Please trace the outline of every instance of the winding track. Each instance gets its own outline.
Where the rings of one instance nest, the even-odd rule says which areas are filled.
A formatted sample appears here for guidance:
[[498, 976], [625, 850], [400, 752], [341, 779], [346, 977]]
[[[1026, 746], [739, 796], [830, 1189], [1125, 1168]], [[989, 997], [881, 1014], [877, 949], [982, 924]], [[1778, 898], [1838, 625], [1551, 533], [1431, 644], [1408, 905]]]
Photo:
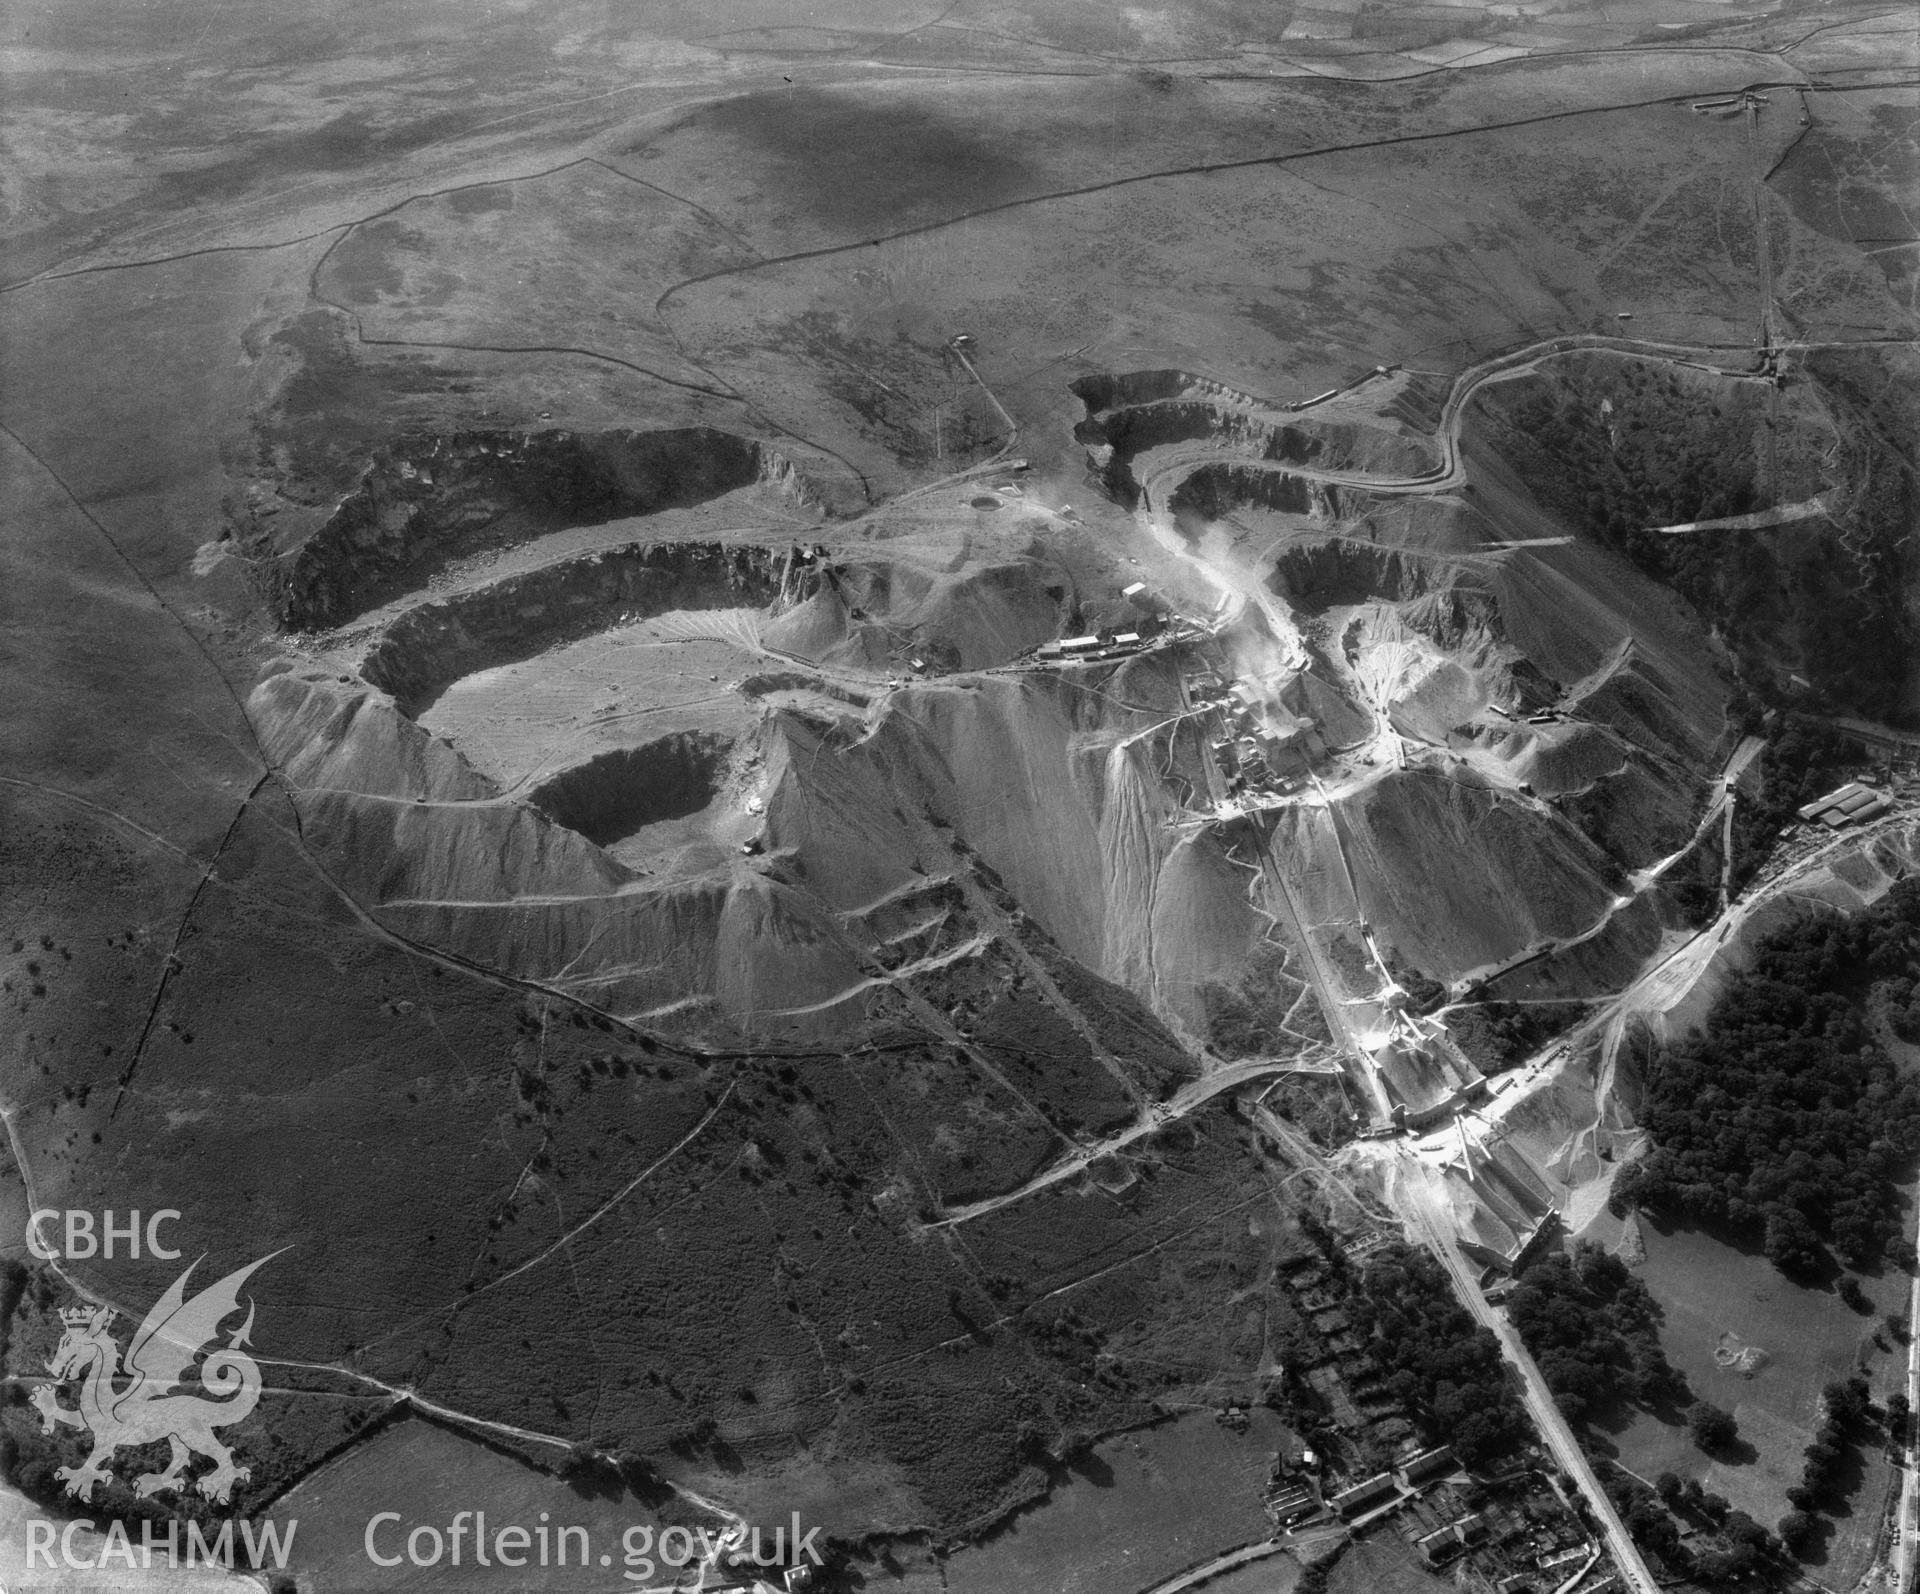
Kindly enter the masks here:
[[1226, 1065], [1188, 1083], [1163, 1102], [1148, 1104], [1130, 1126], [1095, 1144], [1077, 1147], [1016, 1190], [953, 1209], [925, 1225], [928, 1230], [954, 1227], [1002, 1209], [1083, 1173], [1091, 1164], [1134, 1143], [1187, 1116], [1221, 1094], [1255, 1080], [1295, 1073], [1325, 1073], [1320, 1064], [1298, 1060], [1257, 1059]]
[[[1467, 482], [1458, 446], [1465, 407], [1484, 385], [1525, 375], [1537, 362], [1559, 355], [1589, 351], [1610, 352], [1701, 370], [1729, 379], [1770, 382], [1758, 365], [1766, 351], [1748, 344], [1698, 344], [1632, 339], [1606, 334], [1565, 334], [1492, 356], [1465, 369], [1455, 378], [1443, 405], [1436, 437], [1444, 454], [1442, 464], [1430, 472], [1394, 475], [1234, 457], [1208, 445], [1186, 444], [1158, 451], [1161, 457], [1140, 484], [1143, 509], [1151, 513], [1156, 492], [1163, 508], [1174, 486], [1202, 465], [1219, 464], [1395, 496], [1433, 494], [1459, 488]], [[1773, 353], [1864, 347], [1913, 347], [1910, 339], [1866, 339], [1862, 340], [1796, 340], [1773, 345]], [[1725, 358], [1745, 354], [1751, 363], [1738, 369], [1725, 363]], [[1315, 406], [1307, 403], [1294, 413], [1309, 414]]]
[[[1696, 368], [1731, 379], [1764, 380], [1754, 347], [1746, 344], [1695, 344], [1633, 339], [1604, 334], [1569, 334], [1549, 338], [1492, 356], [1466, 369], [1453, 379], [1435, 436], [1442, 450], [1442, 463], [1430, 472], [1390, 475], [1354, 470], [1334, 470], [1281, 462], [1233, 458], [1208, 445], [1185, 445], [1163, 451], [1150, 474], [1140, 481], [1143, 507], [1151, 514], [1156, 492], [1163, 506], [1171, 495], [1170, 478], [1183, 479], [1202, 464], [1221, 464], [1354, 488], [1384, 495], [1423, 495], [1456, 489], [1467, 482], [1459, 445], [1465, 407], [1483, 385], [1524, 375], [1538, 362], [1549, 357], [1584, 351], [1613, 352]], [[1745, 354], [1750, 364], [1732, 369], [1720, 359]], [[1821, 343], [1791, 345], [1798, 349], [1851, 346]], [[1309, 415], [1314, 406], [1309, 403], [1296, 412]]]

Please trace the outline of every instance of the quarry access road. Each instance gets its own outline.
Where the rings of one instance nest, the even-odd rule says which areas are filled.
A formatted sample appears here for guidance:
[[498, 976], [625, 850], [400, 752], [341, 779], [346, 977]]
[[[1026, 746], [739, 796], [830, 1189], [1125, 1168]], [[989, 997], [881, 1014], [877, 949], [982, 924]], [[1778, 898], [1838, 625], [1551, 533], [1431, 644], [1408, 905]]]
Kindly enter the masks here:
[[1858, 740], [1885, 747], [1894, 752], [1913, 753], [1920, 752], [1920, 733], [1905, 731], [1855, 716], [1823, 715], [1792, 711], [1788, 716], [1793, 722], [1830, 727]]
[[1795, 890], [1807, 875], [1827, 865], [1835, 855], [1859, 846], [1865, 840], [1920, 820], [1920, 805], [1907, 800], [1883, 817], [1859, 828], [1837, 832], [1810, 852], [1786, 865], [1771, 880], [1753, 885], [1705, 927], [1644, 970], [1625, 989], [1598, 1002], [1591, 1013], [1543, 1047], [1516, 1070], [1520, 1088], [1505, 1090], [1477, 1110], [1486, 1123], [1500, 1122], [1518, 1103], [1529, 1100], [1584, 1054], [1589, 1042], [1600, 1041], [1603, 1080], [1623, 1039], [1627, 1020], [1638, 1015], [1665, 1015], [1703, 977], [1719, 947], [1735, 933], [1746, 918], [1777, 897]]
[[1645, 528], [1662, 535], [1685, 535], [1703, 532], [1759, 529], [1786, 524], [1831, 512], [1836, 493], [1826, 492], [1805, 500], [1764, 510], [1706, 520]]
[[1766, 745], [1763, 738], [1745, 735], [1732, 752], [1713, 784], [1713, 794], [1688, 840], [1674, 852], [1630, 876], [1631, 894], [1616, 898], [1594, 924], [1575, 935], [1552, 939], [1514, 954], [1500, 962], [1467, 972], [1459, 981], [1460, 995], [1439, 1011], [1443, 1013], [1473, 996], [1483, 995], [1492, 982], [1516, 970], [1589, 941], [1609, 926], [1616, 915], [1650, 889], [1705, 839], [1715, 823], [1730, 822], [1736, 786], [1749, 764]]
[[1223, 1093], [1255, 1080], [1297, 1072], [1321, 1072], [1318, 1063], [1296, 1060], [1259, 1059], [1224, 1065], [1183, 1086], [1164, 1101], [1147, 1105], [1131, 1125], [1097, 1144], [1081, 1146], [1015, 1190], [944, 1212], [940, 1217], [923, 1225], [927, 1229], [946, 1229], [987, 1215], [1081, 1174], [1095, 1162], [1182, 1119]]
[[[1748, 344], [1708, 345], [1634, 339], [1608, 334], [1564, 334], [1497, 355], [1472, 365], [1455, 376], [1434, 434], [1442, 449], [1442, 463], [1432, 471], [1409, 475], [1383, 475], [1359, 471], [1346, 471], [1260, 460], [1224, 458], [1218, 448], [1190, 445], [1170, 449], [1140, 483], [1143, 509], [1151, 514], [1155, 495], [1169, 476], [1183, 479], [1202, 464], [1226, 462], [1249, 469], [1386, 494], [1425, 494], [1464, 486], [1466, 477], [1459, 446], [1464, 409], [1483, 385], [1524, 375], [1538, 360], [1574, 352], [1610, 352], [1702, 369], [1733, 379], [1766, 380], [1758, 369], [1729, 369], [1715, 358], [1742, 355], [1753, 361], [1757, 352]], [[1310, 415], [1313, 405], [1306, 405], [1293, 413]], [[1163, 502], [1172, 492], [1159, 493]]]
[[1806, 875], [1827, 865], [1834, 855], [1858, 846], [1863, 839], [1914, 821], [1917, 807], [1908, 801], [1868, 826], [1836, 832], [1832, 838], [1782, 870], [1778, 875], [1732, 904], [1730, 908], [1650, 969], [1588, 1019], [1547, 1048], [1576, 1050], [1581, 1042], [1635, 1012], [1654, 1008], [1658, 998], [1678, 996], [1703, 973], [1703, 962], [1753, 913], [1776, 897], [1796, 888]]
[[1273, 854], [1267, 835], [1256, 826], [1252, 833], [1271, 900], [1282, 912], [1272, 915], [1277, 920], [1284, 914], [1286, 925], [1301, 953], [1311, 986], [1341, 1055], [1356, 1062], [1366, 1056], [1352, 1030], [1349, 1009], [1316, 941], [1312, 937], [1300, 905], [1288, 877]]
[[1459, 1299], [1498, 1340], [1504, 1355], [1520, 1375], [1525, 1402], [1537, 1428], [1563, 1470], [1580, 1487], [1595, 1521], [1599, 1523], [1620, 1574], [1633, 1594], [1662, 1594], [1554, 1400], [1540, 1371], [1511, 1324], [1487, 1300], [1440, 1214], [1448, 1209], [1433, 1187], [1434, 1172], [1403, 1144], [1395, 1148], [1401, 1175], [1395, 1186], [1402, 1193], [1402, 1212], [1447, 1271]]

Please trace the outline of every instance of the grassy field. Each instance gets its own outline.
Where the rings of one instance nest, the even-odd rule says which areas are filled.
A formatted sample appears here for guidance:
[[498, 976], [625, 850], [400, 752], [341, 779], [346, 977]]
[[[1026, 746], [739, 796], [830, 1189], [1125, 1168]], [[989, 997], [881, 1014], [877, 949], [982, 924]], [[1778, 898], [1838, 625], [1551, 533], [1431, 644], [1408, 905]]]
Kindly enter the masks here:
[[1350, 1546], [1337, 1563], [1327, 1585], [1330, 1594], [1435, 1594], [1454, 1586], [1450, 1581], [1436, 1575], [1424, 1568], [1412, 1547], [1389, 1525]]
[[[1179, 136], [1163, 143], [1167, 175], [1085, 190], [1073, 168], [1079, 142], [1063, 137], [1017, 210], [996, 208], [916, 237], [837, 247], [817, 258], [753, 268], [680, 289], [661, 308], [687, 345], [735, 381], [764, 394], [773, 412], [878, 471], [887, 455], [911, 454], [945, 380], [938, 349], [959, 328], [980, 340], [980, 371], [1035, 433], [1060, 423], [1058, 380], [1159, 343], [1166, 363], [1200, 368], [1252, 391], [1304, 392], [1351, 379], [1376, 363], [1458, 364], [1554, 331], [1597, 331], [1628, 307], [1642, 336], [1728, 340], [1747, 335], [1758, 312], [1745, 146], [1731, 129], [1667, 106], [1592, 114], [1512, 131], [1471, 131], [1398, 149], [1389, 163], [1364, 150], [1311, 154], [1199, 176], [1178, 171]], [[1211, 128], [1222, 160], [1258, 137], [1248, 106], [1178, 91], [1193, 126]], [[699, 122], [654, 151], [647, 172], [675, 171], [699, 143]], [[1628, 87], [1603, 75], [1560, 77], [1573, 105]], [[864, 176], [853, 150], [836, 174], [852, 187]], [[1190, 270], [1193, 239], [1207, 238], [1207, 270]], [[1434, 108], [1407, 108], [1403, 126], [1425, 125]], [[1884, 291], [1860, 284], [1861, 303], [1884, 307]], [[1042, 361], [1076, 359], [1049, 382]], [[1658, 94], [1658, 73], [1634, 94]], [[1531, 76], [1527, 95], [1556, 74]]]
[[[26, 1103], [16, 1121], [47, 1152], [37, 1167], [41, 1198], [62, 1205], [182, 1209], [182, 1240], [227, 1267], [291, 1244], [261, 1285], [256, 1341], [265, 1356], [339, 1366], [324, 1387], [366, 1394], [357, 1373], [535, 1433], [633, 1444], [706, 1492], [768, 1513], [805, 1498], [835, 1532], [988, 1520], [1038, 1483], [1028, 1447], [1142, 1419], [1149, 1394], [1190, 1376], [1157, 1365], [1171, 1354], [1209, 1377], [1251, 1374], [1264, 1352], [1259, 1302], [1225, 1309], [1284, 1236], [1249, 1222], [1248, 1205], [1270, 1201], [1268, 1176], [1224, 1116], [1141, 1149], [1158, 1177], [1125, 1205], [1063, 1190], [975, 1223], [965, 1257], [916, 1241], [897, 1215], [925, 1169], [951, 1153], [974, 1157], [976, 1189], [1017, 1181], [1044, 1147], [977, 1124], [968, 1069], [934, 1047], [900, 1047], [861, 1059], [694, 1061], [621, 1043], [563, 1006], [535, 1002], [363, 935], [311, 871], [283, 803], [262, 798], [227, 842], [222, 889], [206, 893], [120, 1113], [101, 1087]], [[279, 1407], [235, 1431], [255, 1492], [281, 1487], [349, 1435], [365, 1400]], [[1063, 1030], [1044, 1085], [1059, 1108], [1104, 1122], [1118, 1086]], [[178, 1267], [144, 1261], [78, 1265], [91, 1285], [135, 1304], [157, 1297]], [[1110, 1001], [1100, 1024], [1148, 1069], [1171, 1052], [1131, 1004]], [[36, 1365], [57, 1333], [57, 1291], [16, 1337], [15, 1357]], [[1091, 1347], [1103, 1343], [1121, 1359], [1096, 1369]], [[32, 1425], [12, 1425], [33, 1460]], [[1028, 1318], [1023, 1304], [1066, 1296]], [[962, 1134], [938, 1145], [943, 1118]]]
[[[1363, 101], [1340, 91], [1357, 82], [1430, 94], [1448, 65], [1510, 72], [1523, 98], [1528, 61], [1574, 50], [1598, 66], [1609, 48], [1663, 42], [1785, 50], [1808, 71], [1861, 64], [1856, 35], [1807, 27], [1798, 12], [1678, 0], [1522, 17], [1487, 6], [1380, 5], [1364, 13], [1294, 7], [1199, 6], [1116, 12], [1081, 0], [1024, 0], [1015, 6], [844, 3], [811, 7], [803, 24], [767, 0], [664, 4], [636, 14], [503, 14], [482, 34], [460, 27], [457, 7], [425, 4], [371, 23], [346, 0], [316, 2], [289, 31], [276, 11], [246, 11], [208, 34], [186, 0], [137, 7], [91, 0], [42, 15], [14, 41], [9, 112], [17, 172], [10, 189], [9, 276], [93, 252], [180, 247], [183, 239], [362, 201], [369, 189], [429, 190], [476, 155], [535, 164], [569, 133], [608, 132], [616, 143], [699, 107], [719, 82], [755, 90], [763, 102], [822, 100], [856, 74], [874, 78], [951, 73], [981, 102], [1035, 75], [1063, 101], [1074, 88], [1109, 91], [1109, 108], [1086, 92], [1069, 101], [1077, 125], [1124, 144], [1132, 132], [1121, 95], [1162, 96], [1207, 73], [1217, 93], [1256, 96], [1292, 86], [1318, 92], [1330, 118]], [[991, 194], [1031, 156], [969, 138], [966, 115], [933, 120], [882, 106], [848, 137], [843, 118], [794, 110], [805, 141], [790, 155], [761, 126], [767, 113], [756, 105], [714, 119], [738, 137], [733, 158], [781, 159], [803, 193], [822, 189], [834, 155], [914, 141], [950, 164], [902, 162], [927, 187], [953, 183], [960, 156], [988, 156], [974, 186]], [[71, 70], [82, 51], [112, 49], [114, 87]], [[137, 168], [113, 159], [130, 139], [146, 154]], [[174, 68], [190, 47], [197, 72], [183, 83]], [[866, 196], [820, 196], [845, 207]]]
[[[1638, 1271], [1666, 1315], [1660, 1343], [1698, 1397], [1735, 1413], [1746, 1459], [1712, 1461], [1692, 1445], [1682, 1425], [1664, 1425], [1645, 1414], [1613, 1438], [1621, 1462], [1650, 1481], [1664, 1470], [1700, 1480], [1768, 1527], [1789, 1509], [1784, 1490], [1800, 1480], [1801, 1456], [1819, 1420], [1820, 1389], [1861, 1369], [1871, 1380], [1875, 1402], [1884, 1401], [1904, 1373], [1904, 1350], [1875, 1332], [1884, 1314], [1904, 1306], [1909, 1280], [1899, 1271], [1861, 1280], [1873, 1314], [1857, 1313], [1826, 1288], [1808, 1288], [1788, 1280], [1761, 1256], [1741, 1253], [1697, 1231], [1661, 1232], [1642, 1217], [1648, 1258]], [[1848, 1587], [1868, 1565], [1890, 1472], [1877, 1444], [1864, 1445], [1849, 1505], [1811, 1564], [1821, 1581]], [[1728, 1335], [1765, 1353], [1764, 1365], [1751, 1377], [1715, 1364], [1714, 1353]]]
[[[314, 1594], [355, 1594], [390, 1589], [498, 1591], [503, 1594], [550, 1590], [572, 1593], [621, 1586], [622, 1536], [630, 1528], [660, 1528], [667, 1519], [629, 1494], [588, 1493], [430, 1422], [405, 1421], [309, 1477], [274, 1506], [272, 1520], [299, 1522], [291, 1564]], [[401, 1520], [376, 1527], [373, 1546], [383, 1558], [403, 1553], [408, 1533], [425, 1523], [445, 1535], [457, 1512], [485, 1512], [490, 1540], [503, 1526], [574, 1525], [586, 1528], [594, 1570], [584, 1572], [579, 1565], [539, 1567], [536, 1543], [523, 1570], [475, 1565], [469, 1534], [462, 1565], [381, 1567], [366, 1554], [368, 1521], [380, 1512], [398, 1512]], [[616, 1570], [601, 1570], [598, 1556], [610, 1554]], [[431, 1540], [421, 1539], [420, 1556], [429, 1556]], [[577, 1555], [577, 1540], [569, 1538], [569, 1556]]]
[[1140, 1589], [1224, 1550], [1265, 1537], [1270, 1529], [1259, 1494], [1286, 1430], [1268, 1412], [1255, 1411], [1250, 1432], [1237, 1436], [1203, 1412], [1103, 1442], [1036, 1506], [977, 1544], [958, 1551], [946, 1562], [950, 1594], [997, 1594], [1012, 1588], [1047, 1590], [1052, 1594], [1102, 1594], [1114, 1588]]
[[1290, 1555], [1280, 1554], [1234, 1570], [1204, 1584], [1207, 1594], [1292, 1594], [1301, 1581], [1303, 1569]]

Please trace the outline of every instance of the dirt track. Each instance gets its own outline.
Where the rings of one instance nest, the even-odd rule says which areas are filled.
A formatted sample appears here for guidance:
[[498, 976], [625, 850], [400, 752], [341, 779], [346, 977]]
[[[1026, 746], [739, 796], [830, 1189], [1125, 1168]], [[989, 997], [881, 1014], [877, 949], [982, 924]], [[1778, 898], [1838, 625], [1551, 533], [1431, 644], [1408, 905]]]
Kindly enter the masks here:
[[925, 1226], [930, 1229], [948, 1228], [983, 1217], [1083, 1173], [1091, 1164], [1147, 1137], [1190, 1114], [1223, 1093], [1258, 1079], [1297, 1073], [1322, 1073], [1322, 1068], [1296, 1059], [1250, 1061], [1225, 1065], [1184, 1086], [1164, 1102], [1147, 1105], [1132, 1125], [1094, 1145], [1077, 1148], [1015, 1191], [950, 1210]]
[[[1391, 495], [1433, 493], [1459, 488], [1467, 479], [1458, 449], [1464, 409], [1483, 385], [1524, 375], [1541, 359], [1582, 351], [1616, 352], [1704, 370], [1720, 376], [1748, 380], [1766, 379], [1752, 368], [1730, 369], [1715, 357], [1754, 352], [1745, 345], [1704, 345], [1641, 340], [1599, 334], [1552, 337], [1484, 360], [1458, 374], [1444, 404], [1437, 436], [1443, 451], [1443, 464], [1432, 472], [1397, 476], [1358, 471], [1328, 470], [1305, 465], [1245, 461], [1248, 468]], [[1156, 492], [1164, 504], [1180, 480], [1201, 464], [1218, 463], [1218, 450], [1197, 447], [1169, 452], [1142, 486], [1143, 502], [1149, 513]], [[1797, 349], [1821, 346], [1800, 344]]]

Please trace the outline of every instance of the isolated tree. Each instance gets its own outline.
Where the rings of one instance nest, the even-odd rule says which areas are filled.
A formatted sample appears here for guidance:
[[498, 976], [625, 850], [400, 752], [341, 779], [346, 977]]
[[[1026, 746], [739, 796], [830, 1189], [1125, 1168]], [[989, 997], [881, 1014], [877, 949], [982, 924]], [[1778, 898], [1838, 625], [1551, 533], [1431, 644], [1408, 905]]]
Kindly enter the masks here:
[[1697, 1401], [1689, 1410], [1687, 1419], [1690, 1436], [1697, 1447], [1707, 1455], [1721, 1455], [1731, 1447], [1737, 1438], [1737, 1426], [1731, 1413], [1703, 1401]]

